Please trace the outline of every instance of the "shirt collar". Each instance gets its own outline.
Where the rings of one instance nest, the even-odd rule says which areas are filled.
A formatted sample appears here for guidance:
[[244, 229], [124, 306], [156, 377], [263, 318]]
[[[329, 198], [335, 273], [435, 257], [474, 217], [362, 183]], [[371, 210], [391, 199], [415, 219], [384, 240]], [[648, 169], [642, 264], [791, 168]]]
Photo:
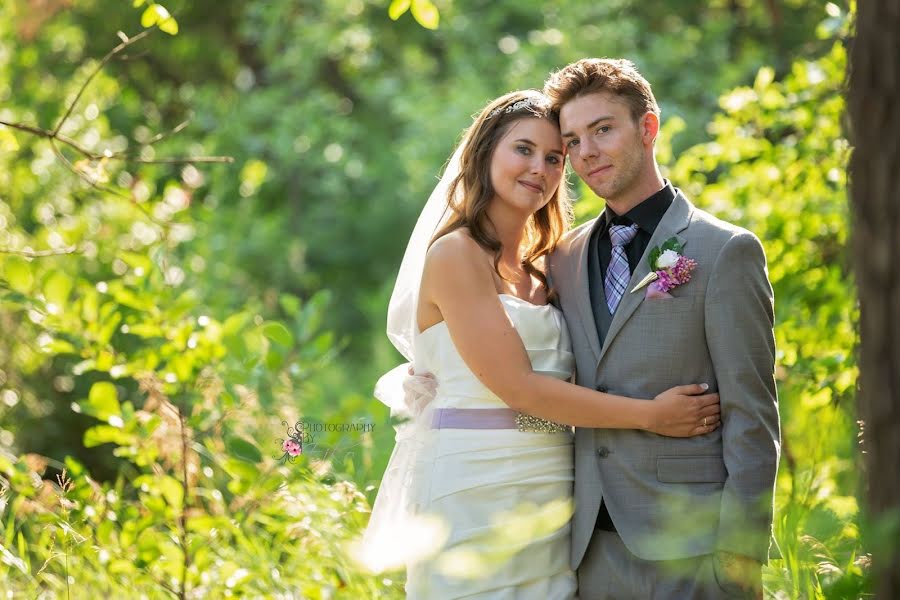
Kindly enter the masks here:
[[676, 196], [674, 188], [669, 181], [665, 180], [664, 187], [634, 207], [624, 215], [619, 216], [607, 207], [601, 215], [601, 235], [608, 235], [608, 228], [610, 224], [627, 224], [636, 223], [640, 229], [652, 235]]

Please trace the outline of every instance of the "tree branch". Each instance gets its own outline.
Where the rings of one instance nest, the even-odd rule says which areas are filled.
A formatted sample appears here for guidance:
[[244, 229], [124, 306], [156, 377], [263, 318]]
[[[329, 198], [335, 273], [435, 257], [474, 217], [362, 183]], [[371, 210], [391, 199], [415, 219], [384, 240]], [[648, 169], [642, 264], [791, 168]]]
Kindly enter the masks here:
[[25, 249], [0, 248], [0, 253], [5, 254], [11, 254], [23, 256], [30, 258], [35, 258], [58, 255], [72, 254], [78, 252], [78, 248], [75, 244], [64, 248], [43, 250], [37, 251]]
[[[97, 154], [87, 149], [73, 139], [55, 132], [23, 123], [11, 122], [0, 119], [0, 124], [29, 133], [51, 141], [56, 140], [69, 146], [90, 160], [95, 161], [106, 159], [147, 164], [180, 164], [203, 163], [234, 163], [233, 157], [227, 156], [205, 156], [171, 157], [156, 159], [143, 159], [131, 153], [124, 152], [116, 153], [107, 152], [102, 154]], [[148, 146], [180, 131], [188, 124], [187, 120], [169, 132], [164, 132], [156, 136], [144, 146]]]
[[[54, 128], [50, 130], [34, 125], [18, 122], [12, 122], [0, 119], [0, 126], [5, 126], [47, 140], [55, 156], [68, 170], [87, 183], [92, 188], [127, 200], [143, 212], [148, 219], [162, 229], [163, 238], [167, 237], [169, 224], [161, 221], [154, 216], [148, 207], [139, 202], [133, 194], [127, 194], [114, 187], [104, 185], [74, 164], [63, 153], [57, 143], [67, 146], [91, 162], [120, 161], [127, 163], [154, 164], [234, 163], [233, 156], [204, 156], [166, 157], [157, 159], [141, 158], [139, 151], [112, 152], [108, 149], [99, 154], [90, 150], [77, 141], [60, 132], [90, 83], [103, 68], [114, 58], [130, 58], [120, 53], [125, 49], [150, 35], [157, 28], [150, 28], [130, 38], [121, 31], [117, 35], [123, 41], [107, 53], [83, 83]], [[75, 245], [62, 249], [53, 249], [37, 251], [0, 248], [0, 254], [16, 254], [32, 258], [62, 254], [70, 254], [79, 250]], [[189, 119], [179, 124], [171, 130], [158, 133], [146, 143], [140, 145], [142, 149], [150, 146], [185, 129], [189, 123]]]
[[146, 30], [130, 38], [121, 33], [120, 38], [124, 40], [104, 56], [97, 67], [87, 78], [68, 107], [62, 118], [61, 118], [52, 132], [54, 137], [58, 134], [64, 124], [69, 117], [89, 84], [92, 80], [116, 54], [133, 44], [147, 37], [157, 29], [154, 27]]
[[84, 181], [90, 186], [96, 190], [108, 193], [127, 200], [140, 209], [150, 221], [162, 228], [164, 235], [167, 230], [167, 224], [159, 220], [150, 212], [148, 208], [137, 201], [133, 194], [126, 194], [114, 188], [103, 185], [89, 177], [86, 173], [76, 168], [62, 153], [57, 146], [53, 137], [49, 141], [52, 149], [59, 160], [73, 173]]

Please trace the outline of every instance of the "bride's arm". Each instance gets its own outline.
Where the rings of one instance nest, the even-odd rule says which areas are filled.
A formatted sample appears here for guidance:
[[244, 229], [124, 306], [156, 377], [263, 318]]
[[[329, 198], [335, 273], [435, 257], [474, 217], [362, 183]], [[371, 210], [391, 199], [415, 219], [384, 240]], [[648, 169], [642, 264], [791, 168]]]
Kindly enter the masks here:
[[699, 395], [705, 389], [698, 385], [681, 386], [665, 392], [652, 401], [602, 393], [534, 372], [525, 348], [503, 307], [495, 289], [489, 263], [480, 247], [462, 232], [455, 232], [441, 238], [433, 244], [426, 258], [419, 303], [430, 303], [438, 309], [446, 324], [455, 347], [469, 368], [482, 383], [514, 410], [542, 418], [579, 427], [642, 429], [671, 436], [686, 436], [709, 433], [716, 425], [702, 426], [703, 420], [718, 421], [718, 399], [715, 394]]

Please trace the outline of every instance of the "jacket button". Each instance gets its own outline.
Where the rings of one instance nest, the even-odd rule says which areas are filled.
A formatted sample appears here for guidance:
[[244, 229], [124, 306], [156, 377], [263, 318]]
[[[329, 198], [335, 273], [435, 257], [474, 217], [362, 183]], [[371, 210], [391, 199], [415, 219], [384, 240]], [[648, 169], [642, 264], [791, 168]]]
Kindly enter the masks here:
[[597, 451], [598, 454], [600, 458], [605, 458], [610, 454], [610, 450], [606, 447], [600, 447]]

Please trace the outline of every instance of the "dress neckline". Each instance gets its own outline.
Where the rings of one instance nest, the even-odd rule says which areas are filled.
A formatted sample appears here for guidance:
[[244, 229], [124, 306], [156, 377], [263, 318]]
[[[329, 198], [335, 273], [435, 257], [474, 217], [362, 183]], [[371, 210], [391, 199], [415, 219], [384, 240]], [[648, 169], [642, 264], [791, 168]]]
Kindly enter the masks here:
[[549, 303], [541, 304], [537, 304], [519, 297], [512, 294], [504, 293], [498, 293], [498, 296], [512, 298], [524, 303], [538, 308], [543, 308], [551, 305]]
[[[553, 305], [549, 303], [543, 304], [537, 304], [511, 294], [505, 293], [497, 293], [497, 296], [504, 297], [516, 300], [525, 305], [539, 309], [543, 309]], [[444, 325], [446, 327], [446, 320], [442, 320], [417, 333], [420, 336], [436, 328], [440, 325]]]

